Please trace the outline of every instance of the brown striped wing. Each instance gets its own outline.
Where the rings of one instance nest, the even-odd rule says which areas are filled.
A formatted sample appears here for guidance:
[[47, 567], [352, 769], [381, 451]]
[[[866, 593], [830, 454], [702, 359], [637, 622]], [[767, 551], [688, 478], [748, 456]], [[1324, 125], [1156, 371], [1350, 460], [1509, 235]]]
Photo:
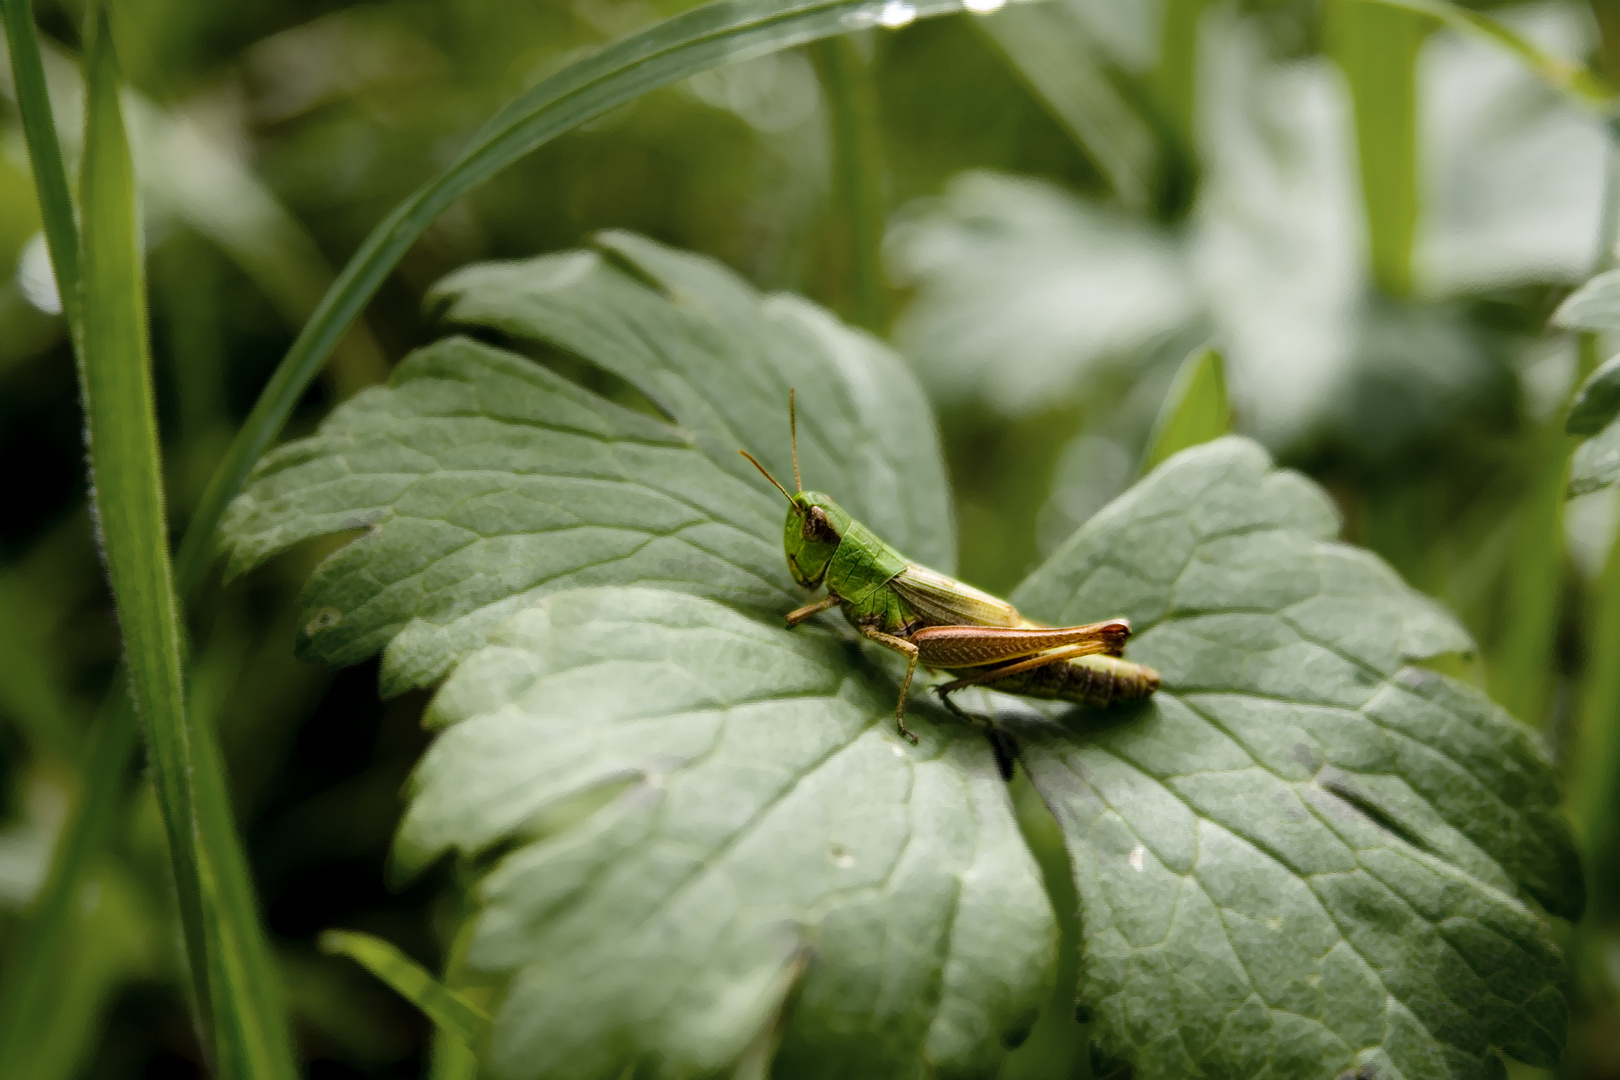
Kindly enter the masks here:
[[1001, 599], [922, 566], [909, 565], [888, 582], [890, 587], [931, 626], [1021, 627], [1025, 624], [1015, 607]]
[[964, 668], [1004, 663], [1058, 649], [1071, 656], [1091, 654], [1119, 656], [1130, 634], [1129, 622], [1120, 619], [1072, 627], [1050, 628], [959, 626], [926, 627], [915, 632], [908, 638], [918, 649], [920, 662], [934, 668]]

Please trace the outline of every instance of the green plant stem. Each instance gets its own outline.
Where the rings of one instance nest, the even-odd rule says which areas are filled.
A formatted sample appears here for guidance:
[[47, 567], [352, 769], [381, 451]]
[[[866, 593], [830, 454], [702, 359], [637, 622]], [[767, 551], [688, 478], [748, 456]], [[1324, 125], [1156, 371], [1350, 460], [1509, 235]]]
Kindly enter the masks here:
[[1337, 0], [1327, 7], [1330, 48], [1350, 87], [1373, 276], [1389, 296], [1406, 297], [1412, 292], [1412, 252], [1418, 212], [1416, 109], [1417, 105], [1416, 68], [1419, 51], [1432, 23], [1407, 9], [1352, 0]]
[[847, 36], [816, 42], [813, 52], [827, 99], [833, 157], [833, 203], [844, 227], [853, 295], [853, 321], [874, 332], [881, 331], [886, 321], [881, 249], [885, 217], [881, 141], [875, 96], [867, 63]]
[[1176, 152], [1189, 164], [1195, 160], [1194, 129], [1197, 89], [1199, 27], [1202, 14], [1210, 0], [1166, 0], [1161, 21], [1159, 62], [1152, 76], [1152, 92], [1163, 121], [1174, 138]]
[[152, 384], [142, 256], [137, 228], [133, 168], [120, 106], [118, 76], [106, 11], [93, 7], [87, 40], [85, 153], [82, 174], [81, 312], [84, 319], [80, 363], [95, 514], [122, 633], [131, 699], [145, 730], [166, 834], [201, 1035], [219, 1076], [229, 1079], [293, 1077], [291, 1048], [240, 847], [233, 830], [221, 763], [211, 728], [188, 718], [184, 694], [179, 608], [169, 556]]
[[321, 935], [319, 943], [322, 950], [330, 954], [347, 956], [362, 966], [396, 993], [418, 1007], [434, 1024], [437, 1031], [447, 1033], [467, 1047], [477, 1047], [489, 1024], [489, 1017], [477, 1006], [440, 982], [391, 943], [372, 935], [352, 931], [328, 930]]
[[1516, 528], [1501, 639], [1496, 644], [1490, 668], [1492, 694], [1514, 716], [1537, 727], [1543, 725], [1552, 676], [1564, 567], [1564, 520], [1569, 460], [1576, 441], [1563, 433], [1561, 409], [1534, 433], [1531, 456], [1533, 465]]
[[[1493, 693], [1512, 714], [1535, 725], [1542, 721], [1551, 685], [1564, 564], [1564, 523], [1570, 458], [1579, 441], [1566, 435], [1564, 419], [1577, 389], [1595, 367], [1598, 357], [1596, 336], [1584, 333], [1579, 340], [1577, 370], [1569, 396], [1535, 438], [1535, 467], [1517, 531], [1504, 623], [1506, 628], [1492, 661]], [[1606, 128], [1609, 136], [1594, 274], [1610, 269], [1614, 262], [1613, 245], [1620, 209], [1620, 133], [1612, 119]], [[1606, 617], [1601, 611], [1611, 593], [1599, 590], [1597, 625]], [[1596, 715], [1586, 708], [1588, 726]]]
[[[1613, 543], [1594, 596], [1587, 626], [1588, 653], [1572, 742], [1574, 752], [1566, 754], [1570, 809], [1580, 830], [1587, 891], [1586, 918], [1575, 927], [1569, 949], [1577, 979], [1585, 982], [1600, 965], [1604, 936], [1599, 928], [1615, 907], [1609, 888], [1616, 878], [1615, 852], [1620, 840], [1620, 822], [1616, 822], [1616, 808], [1620, 803], [1620, 662], [1620, 547], [1620, 543]], [[1620, 122], [1612, 118], [1607, 125], [1608, 145], [1602, 214], [1594, 274], [1614, 268], [1616, 232], [1620, 229]], [[1582, 334], [1577, 386], [1598, 360], [1596, 334]], [[1610, 979], [1599, 976], [1599, 986]]]
[[1581, 704], [1581, 724], [1570, 784], [1572, 809], [1584, 832], [1584, 849], [1589, 895], [1589, 918], [1603, 914], [1608, 901], [1602, 890], [1614, 877], [1613, 854], [1620, 836], [1615, 810], [1620, 794], [1620, 664], [1613, 661], [1620, 656], [1620, 543], [1611, 550], [1597, 593], [1590, 633], [1591, 650], [1585, 691]]
[[29, 0], [0, 0], [0, 11], [9, 48], [13, 79], [47, 244], [63, 312], [76, 350], [80, 334], [78, 240], [73, 204], [49, 98], [37, 34]]

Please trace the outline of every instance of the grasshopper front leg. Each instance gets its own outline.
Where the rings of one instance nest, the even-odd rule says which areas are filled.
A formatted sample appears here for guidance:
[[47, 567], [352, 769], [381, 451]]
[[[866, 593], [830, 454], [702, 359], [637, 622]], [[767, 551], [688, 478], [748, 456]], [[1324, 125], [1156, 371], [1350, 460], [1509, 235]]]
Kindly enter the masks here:
[[785, 617], [786, 626], [791, 628], [808, 619], [838, 604], [841, 600], [835, 595], [830, 593], [826, 597], [788, 613]]
[[905, 706], [919, 657], [919, 648], [906, 639], [885, 633], [869, 625], [862, 625], [857, 628], [863, 636], [907, 656], [908, 666], [901, 685], [896, 714], [896, 721], [899, 734], [914, 745], [918, 744], [918, 737], [904, 725]]

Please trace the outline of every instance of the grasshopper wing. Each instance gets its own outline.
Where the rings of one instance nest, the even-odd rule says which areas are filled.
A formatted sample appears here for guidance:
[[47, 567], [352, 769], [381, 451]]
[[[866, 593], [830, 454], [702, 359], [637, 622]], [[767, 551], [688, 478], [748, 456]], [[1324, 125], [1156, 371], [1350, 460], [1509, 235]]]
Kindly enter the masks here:
[[888, 582], [895, 593], [931, 625], [963, 625], [997, 627], [1018, 627], [1028, 625], [1012, 605], [1001, 599], [922, 566], [910, 564]]

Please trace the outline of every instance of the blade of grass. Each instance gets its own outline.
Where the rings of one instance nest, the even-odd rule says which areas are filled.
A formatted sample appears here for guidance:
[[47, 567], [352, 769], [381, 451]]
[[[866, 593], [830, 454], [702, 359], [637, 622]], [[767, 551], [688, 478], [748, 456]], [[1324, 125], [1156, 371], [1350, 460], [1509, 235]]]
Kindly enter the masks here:
[[293, 1077], [290, 1043], [246, 875], [246, 866], [233, 830], [219, 757], [211, 729], [188, 721], [183, 688], [179, 613], [168, 549], [132, 166], [119, 98], [117, 69], [105, 10], [98, 6], [91, 11], [86, 56], [86, 138], [81, 180], [81, 385], [85, 403], [93, 504], [122, 634], [131, 697], [146, 734], [168, 843], [201, 1035], [221, 1078]]
[[[884, 4], [870, 0], [719, 0], [653, 25], [555, 73], [502, 109], [446, 170], [408, 198], [374, 229], [339, 275], [273, 375], [215, 473], [189, 525], [175, 562], [182, 593], [188, 593], [212, 560], [217, 524], [256, 461], [278, 436], [294, 406], [344, 333], [406, 252], [446, 207], [516, 160], [565, 133], [645, 93], [721, 64], [752, 58], [877, 24]], [[960, 0], [918, 0], [907, 8], [907, 18], [962, 11]]]
[[29, 0], [0, 0], [0, 11], [9, 48], [12, 74], [46, 239], [62, 307], [71, 338], [77, 343], [80, 334], [79, 305], [78, 237], [73, 205], [49, 98], [36, 28]]
[[1606, 80], [1582, 65], [1568, 62], [1545, 52], [1505, 24], [1485, 14], [1466, 9], [1444, 0], [1355, 0], [1360, 3], [1376, 4], [1403, 9], [1425, 15], [1463, 33], [1472, 34], [1493, 41], [1515, 55], [1543, 80], [1584, 106], [1606, 112], [1615, 105], [1616, 91]]
[[1140, 472], [1144, 475], [1177, 452], [1212, 440], [1230, 431], [1231, 424], [1222, 353], [1207, 344], [1191, 352], [1181, 364], [1162, 405], [1149, 438]]
[[1412, 290], [1412, 251], [1418, 212], [1416, 104], [1416, 68], [1419, 52], [1431, 24], [1403, 7], [1338, 0], [1327, 7], [1329, 51], [1345, 75], [1351, 92], [1360, 174], [1374, 280], [1389, 295], [1406, 297]]
[[[123, 775], [135, 744], [136, 726], [131, 698], [122, 690], [128, 675], [122, 664], [114, 676], [115, 687], [98, 714], [84, 766], [81, 789], [68, 818], [43, 885], [31, 905], [0, 989], [0, 1075], [28, 1077], [40, 1066], [38, 1034], [57, 998], [52, 988], [72, 963], [66, 959], [82, 908], [79, 901], [97, 855], [102, 849], [124, 790]], [[81, 348], [79, 238], [72, 199], [49, 98], [38, 37], [28, 0], [0, 0], [14, 86], [46, 237], [62, 307], [76, 353]]]
[[975, 23], [1051, 116], [1068, 132], [1077, 147], [1098, 166], [1122, 204], [1137, 209], [1150, 204], [1157, 149], [1151, 130], [1110, 79], [1093, 37], [1059, 5], [1019, 5], [1005, 7], [993, 16]]
[[346, 956], [354, 960], [423, 1012], [439, 1030], [453, 1036], [469, 1048], [477, 1045], [489, 1022], [488, 1016], [470, 1001], [442, 985], [427, 971], [386, 940], [354, 931], [328, 930], [319, 937], [320, 948], [327, 953]]
[[852, 319], [865, 328], [880, 333], [885, 323], [884, 281], [880, 250], [885, 220], [882, 159], [875, 97], [867, 64], [847, 35], [815, 43], [812, 53], [827, 98], [833, 154], [833, 205], [844, 227], [853, 298]]

